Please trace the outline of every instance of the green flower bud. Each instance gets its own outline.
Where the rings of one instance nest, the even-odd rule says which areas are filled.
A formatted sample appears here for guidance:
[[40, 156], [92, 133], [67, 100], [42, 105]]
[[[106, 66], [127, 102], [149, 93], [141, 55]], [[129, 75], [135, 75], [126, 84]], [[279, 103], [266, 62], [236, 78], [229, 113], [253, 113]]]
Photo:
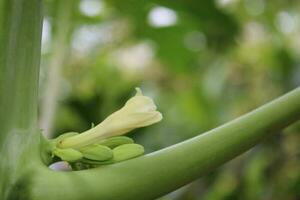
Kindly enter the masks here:
[[144, 154], [144, 147], [138, 144], [123, 144], [125, 145], [121, 145], [113, 149], [113, 154], [114, 158], [113, 158], [115, 162], [118, 162], [126, 160], [137, 157]]
[[64, 139], [66, 139], [66, 138], [78, 135], [80, 133], [74, 132], [69, 132], [62, 134], [57, 137], [58, 138], [56, 138], [52, 140], [56, 143], [58, 143]]
[[105, 161], [111, 159], [113, 157], [113, 153], [111, 149], [109, 147], [101, 145], [96, 144], [94, 145], [87, 146], [83, 148], [82, 147], [79, 151], [83, 154], [83, 157], [92, 160], [101, 161]]
[[103, 165], [113, 164], [114, 162], [114, 160], [112, 159], [104, 161], [90, 160], [92, 159], [83, 158], [81, 161], [82, 163], [92, 165], [94, 166]]
[[64, 161], [70, 162], [74, 162], [79, 160], [82, 159], [83, 156], [82, 153], [76, 150], [71, 148], [63, 149], [56, 148], [53, 152], [54, 155], [60, 158]]
[[102, 140], [97, 144], [100, 144], [106, 146], [107, 146], [112, 149], [116, 147], [121, 145], [134, 143], [134, 140], [128, 137], [124, 136], [116, 136], [118, 137], [113, 137], [106, 139]]

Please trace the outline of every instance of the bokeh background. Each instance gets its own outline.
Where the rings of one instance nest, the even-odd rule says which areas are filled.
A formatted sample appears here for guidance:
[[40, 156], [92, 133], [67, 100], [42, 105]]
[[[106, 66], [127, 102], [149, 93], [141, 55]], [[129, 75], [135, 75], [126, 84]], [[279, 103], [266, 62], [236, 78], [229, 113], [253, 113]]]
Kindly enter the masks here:
[[[143, 144], [148, 153], [193, 137], [239, 116], [300, 85], [300, 1], [294, 0], [185, 0], [127, 0], [46, 0], [44, 8], [45, 14], [42, 47], [42, 60], [40, 97], [40, 126], [50, 138], [69, 131], [83, 131], [100, 122], [107, 116], [121, 107], [135, 93], [134, 87], [141, 87], [145, 94], [153, 98], [164, 116], [163, 121], [153, 126], [136, 130], [129, 134], [139, 143]], [[300, 127], [299, 123], [263, 142], [251, 150], [200, 179], [160, 199], [165, 200], [223, 200], [227, 199], [260, 200], [293, 200], [300, 199]]]

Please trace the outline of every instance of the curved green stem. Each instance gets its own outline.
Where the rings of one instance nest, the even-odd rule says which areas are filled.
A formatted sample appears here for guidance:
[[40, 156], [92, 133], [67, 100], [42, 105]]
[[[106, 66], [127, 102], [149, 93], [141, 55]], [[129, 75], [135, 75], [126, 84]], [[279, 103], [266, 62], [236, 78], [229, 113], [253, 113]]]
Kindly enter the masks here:
[[299, 88], [247, 114], [224, 125], [191, 139], [165, 149], [134, 159], [113, 165], [105, 166], [94, 169], [67, 173], [51, 171], [43, 167], [38, 170], [32, 181], [32, 199], [37, 200], [43, 199], [72, 200], [84, 200], [82, 199], [96, 200], [100, 199], [111, 200], [154, 199], [178, 188], [186, 184], [246, 151], [268, 136], [274, 134], [279, 130], [300, 119], [300, 88]]

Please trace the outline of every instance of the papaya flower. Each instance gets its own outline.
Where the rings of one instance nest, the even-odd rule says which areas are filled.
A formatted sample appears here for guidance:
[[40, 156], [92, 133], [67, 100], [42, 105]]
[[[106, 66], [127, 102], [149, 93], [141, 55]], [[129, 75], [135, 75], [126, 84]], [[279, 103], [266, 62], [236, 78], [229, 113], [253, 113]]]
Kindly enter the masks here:
[[125, 134], [134, 129], [151, 125], [158, 122], [162, 120], [162, 114], [156, 110], [157, 108], [155, 104], [151, 98], [143, 95], [140, 88], [136, 88], [137, 93], [134, 97], [130, 98], [122, 108], [108, 116], [106, 119], [96, 126], [80, 134], [66, 138], [60, 141], [58, 145], [59, 148], [81, 148], [85, 146], [97, 143], [102, 140], [108, 138]]

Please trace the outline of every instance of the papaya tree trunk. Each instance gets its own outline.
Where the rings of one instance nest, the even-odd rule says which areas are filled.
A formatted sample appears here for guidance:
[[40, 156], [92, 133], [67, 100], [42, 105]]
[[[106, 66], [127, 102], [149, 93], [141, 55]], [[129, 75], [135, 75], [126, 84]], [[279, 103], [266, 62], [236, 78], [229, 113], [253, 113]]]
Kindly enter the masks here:
[[11, 187], [23, 173], [36, 162], [40, 162], [38, 149], [39, 137], [39, 131], [37, 127], [37, 98], [40, 56], [40, 47], [42, 20], [41, 9], [41, 0], [1, 0], [0, 3], [0, 101], [0, 156], [1, 160], [0, 165], [0, 199], [14, 199], [14, 192], [11, 193]]

